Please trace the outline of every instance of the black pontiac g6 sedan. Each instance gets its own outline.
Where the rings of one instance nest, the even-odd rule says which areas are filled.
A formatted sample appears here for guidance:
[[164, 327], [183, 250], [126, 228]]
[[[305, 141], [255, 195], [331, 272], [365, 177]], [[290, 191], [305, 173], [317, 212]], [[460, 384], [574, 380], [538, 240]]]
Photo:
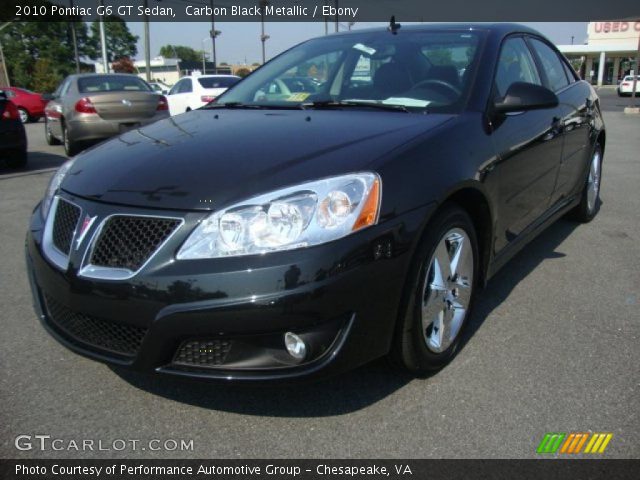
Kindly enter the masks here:
[[[579, 78], [557, 49], [538, 33], [520, 25], [452, 25], [391, 27], [387, 29], [350, 32], [307, 41], [279, 55], [204, 108], [124, 133], [70, 160], [56, 173], [32, 217], [26, 243], [27, 261], [38, 315], [49, 332], [73, 351], [102, 361], [142, 371], [227, 380], [285, 380], [337, 372], [385, 355], [417, 375], [443, 367], [454, 356], [477, 290], [534, 236], [565, 213], [587, 222], [598, 212], [602, 160], [606, 139], [598, 98], [591, 86]], [[287, 78], [309, 78], [310, 91], [282, 92]]]

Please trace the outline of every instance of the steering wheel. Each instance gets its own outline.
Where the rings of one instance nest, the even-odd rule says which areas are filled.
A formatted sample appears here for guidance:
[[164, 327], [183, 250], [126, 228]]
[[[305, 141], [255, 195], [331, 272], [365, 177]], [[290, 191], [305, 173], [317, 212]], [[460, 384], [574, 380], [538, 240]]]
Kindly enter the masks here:
[[442, 91], [448, 96], [453, 96], [454, 100], [458, 98], [462, 93], [459, 88], [458, 88], [446, 81], [439, 79], [428, 79], [419, 82], [412, 87], [412, 89], [422, 89], [432, 87], [438, 87]]

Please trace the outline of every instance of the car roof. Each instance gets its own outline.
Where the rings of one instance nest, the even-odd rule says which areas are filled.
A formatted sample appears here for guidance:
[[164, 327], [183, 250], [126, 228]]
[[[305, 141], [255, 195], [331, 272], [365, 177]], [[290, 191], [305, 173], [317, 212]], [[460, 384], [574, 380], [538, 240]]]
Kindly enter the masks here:
[[218, 78], [222, 77], [227, 78], [241, 78], [237, 76], [229, 74], [217, 74], [213, 75], [191, 75], [180, 77], [183, 78]]
[[79, 78], [102, 77], [131, 77], [140, 78], [135, 74], [123, 73], [81, 73], [69, 75], [70, 78], [78, 79]]
[[[455, 31], [466, 30], [492, 32], [498, 35], [502, 36], [514, 33], [528, 33], [541, 36], [540, 32], [527, 26], [516, 23], [485, 23], [481, 22], [467, 23], [441, 23], [419, 24], [401, 24], [401, 29], [397, 31], [400, 35], [404, 31], [420, 32], [421, 31], [427, 32], [432, 31]], [[363, 33], [388, 32], [388, 27], [374, 27], [376, 28], [361, 29], [331, 34], [332, 36], [355, 35]]]

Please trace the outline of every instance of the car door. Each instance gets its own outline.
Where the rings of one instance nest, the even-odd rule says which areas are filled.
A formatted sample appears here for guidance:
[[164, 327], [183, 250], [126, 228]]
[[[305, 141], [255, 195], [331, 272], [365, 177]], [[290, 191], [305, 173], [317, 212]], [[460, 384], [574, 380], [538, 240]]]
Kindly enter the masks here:
[[71, 84], [71, 79], [69, 76], [61, 83], [53, 94], [53, 98], [47, 104], [45, 108], [45, 116], [48, 127], [51, 134], [58, 138], [62, 138], [61, 119], [63, 115], [63, 97], [68, 91]]
[[543, 83], [550, 89], [555, 92], [559, 99], [558, 114], [563, 126], [563, 144], [560, 167], [558, 171], [556, 183], [552, 197], [552, 203], [561, 202], [575, 193], [583, 186], [587, 163], [590, 156], [590, 125], [593, 115], [594, 101], [591, 97], [591, 89], [587, 83], [577, 81], [572, 69], [554, 48], [541, 39], [530, 36], [527, 40], [535, 56]]
[[169, 92], [168, 99], [170, 114], [175, 115], [186, 112], [188, 97], [192, 90], [191, 78], [183, 78], [175, 84]]
[[[561, 128], [557, 110], [552, 108], [492, 116], [492, 138], [498, 157], [494, 170], [499, 192], [499, 209], [497, 221], [496, 252], [500, 250], [516, 239], [547, 210], [554, 187], [560, 162], [562, 145]], [[522, 36], [511, 36], [503, 41], [494, 80], [494, 101], [501, 99], [506, 93], [510, 85], [516, 82], [525, 82], [541, 85], [542, 81], [530, 50]]]

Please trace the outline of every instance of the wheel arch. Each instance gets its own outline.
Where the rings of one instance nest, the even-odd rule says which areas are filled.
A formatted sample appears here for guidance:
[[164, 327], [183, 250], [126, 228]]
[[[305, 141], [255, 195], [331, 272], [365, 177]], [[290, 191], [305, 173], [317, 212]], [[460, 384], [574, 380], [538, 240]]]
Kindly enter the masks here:
[[489, 198], [482, 185], [478, 182], [471, 182], [459, 186], [458, 188], [448, 194], [439, 205], [437, 211], [445, 205], [454, 204], [458, 206], [467, 212], [475, 228], [478, 243], [479, 255], [480, 274], [478, 278], [481, 286], [485, 285], [487, 280], [489, 264], [491, 260], [491, 256], [494, 233], [494, 222], [495, 216], [492, 205], [488, 198]]

